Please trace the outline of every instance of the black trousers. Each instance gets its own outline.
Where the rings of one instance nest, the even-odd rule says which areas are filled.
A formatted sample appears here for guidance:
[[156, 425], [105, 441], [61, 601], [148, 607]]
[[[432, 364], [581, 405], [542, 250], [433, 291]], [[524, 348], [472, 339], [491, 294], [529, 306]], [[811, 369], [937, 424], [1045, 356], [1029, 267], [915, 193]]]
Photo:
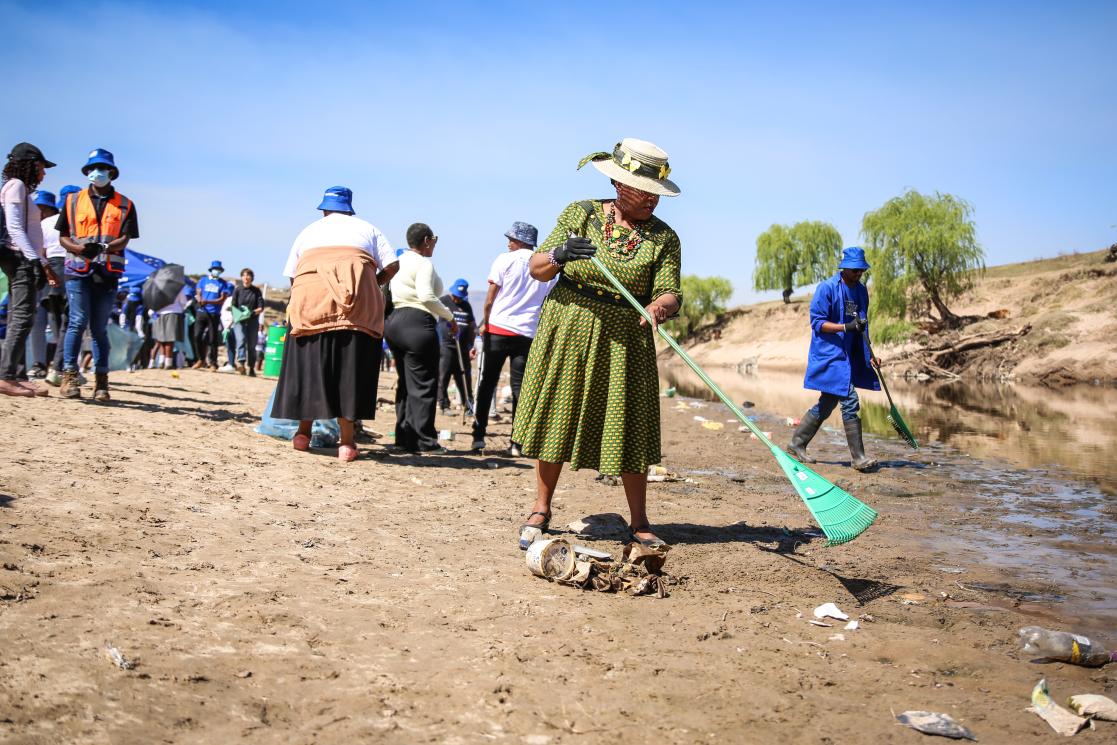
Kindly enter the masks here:
[[[64, 287], [60, 288], [51, 288], [51, 292], [42, 301], [47, 310], [49, 323], [54, 333], [55, 341], [53, 359], [51, 366], [55, 371], [61, 372], [63, 368], [64, 339], [68, 323], [68, 311], [66, 292]], [[51, 257], [49, 261], [51, 268], [59, 279], [64, 281], [65, 259], [60, 257]]]
[[222, 346], [220, 316], [203, 311], [199, 311], [196, 316], [195, 327], [195, 343], [197, 359], [207, 363], [216, 368], [217, 364], [218, 349]]
[[524, 372], [531, 344], [533, 338], [522, 336], [506, 336], [486, 333], [483, 345], [483, 357], [478, 396], [474, 404], [474, 415], [473, 438], [482, 438], [486, 436], [489, 411], [505, 360], [509, 361], [514, 419]]
[[34, 324], [38, 289], [46, 277], [37, 261], [33, 262], [5, 247], [0, 247], [0, 267], [7, 277], [9, 285], [9, 304], [6, 336], [0, 354], [0, 379], [8, 381], [27, 380], [26, 359], [26, 343]]
[[409, 451], [433, 450], [439, 447], [435, 425], [435, 412], [437, 393], [437, 376], [439, 361], [439, 345], [435, 317], [428, 312], [412, 308], [396, 308], [386, 321], [385, 336], [396, 362], [397, 372], [395, 444]]
[[[468, 350], [463, 350], [459, 348], [442, 346], [440, 350], [439, 373], [439, 405], [444, 409], [449, 407], [448, 385], [452, 376], [459, 393], [464, 408], [469, 409], [472, 396], [472, 370], [468, 362]], [[462, 363], [466, 365], [463, 371]], [[459, 351], [462, 353], [459, 359]]]

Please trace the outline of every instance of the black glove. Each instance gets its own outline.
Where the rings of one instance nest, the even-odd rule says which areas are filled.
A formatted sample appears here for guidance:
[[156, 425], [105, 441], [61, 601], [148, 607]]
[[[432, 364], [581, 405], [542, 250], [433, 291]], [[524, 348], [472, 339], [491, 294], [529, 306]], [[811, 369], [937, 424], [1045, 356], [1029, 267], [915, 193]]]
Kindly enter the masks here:
[[589, 259], [595, 255], [597, 249], [588, 238], [579, 236], [574, 236], [567, 239], [565, 243], [554, 250], [554, 258], [556, 262], [561, 263], [572, 261]]
[[856, 318], [856, 319], [843, 325], [846, 333], [853, 331], [858, 332], [863, 332], [867, 326], [867, 320], [863, 318]]
[[94, 259], [108, 248], [105, 243], [91, 242], [86, 244], [82, 247], [81, 256], [87, 259]]

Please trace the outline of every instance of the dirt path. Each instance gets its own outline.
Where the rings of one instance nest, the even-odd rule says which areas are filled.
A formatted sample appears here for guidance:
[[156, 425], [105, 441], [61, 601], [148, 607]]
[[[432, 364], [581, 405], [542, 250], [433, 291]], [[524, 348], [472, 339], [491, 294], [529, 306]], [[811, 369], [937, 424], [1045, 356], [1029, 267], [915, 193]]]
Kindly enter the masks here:
[[[378, 445], [362, 445], [362, 459], [345, 467], [328, 451], [307, 455], [250, 432], [272, 383], [204, 372], [114, 374], [113, 406], [56, 400], [0, 400], [0, 432], [7, 454], [0, 476], [0, 741], [17, 743], [598, 742], [646, 742], [917, 743], [923, 736], [894, 724], [891, 713], [916, 708], [948, 713], [969, 725], [984, 743], [1014, 743], [1055, 737], [1039, 718], [1022, 712], [1033, 684], [1045, 675], [1057, 699], [1084, 692], [1115, 694], [1117, 670], [1030, 664], [1015, 651], [1015, 629], [1035, 621], [1058, 623], [1060, 606], [958, 588], [957, 581], [1007, 582], [1041, 594], [1053, 589], [986, 565], [978, 556], [930, 546], [925, 536], [976, 520], [959, 500], [963, 485], [944, 481], [933, 468], [895, 467], [874, 475], [857, 475], [841, 465], [837, 440], [822, 442], [820, 471], [882, 511], [881, 523], [850, 545], [827, 549], [813, 538], [808, 515], [764, 451], [729, 424], [719, 433], [695, 427], [692, 414], [663, 399], [666, 464], [681, 471], [719, 469], [690, 483], [652, 484], [653, 519], [673, 546], [666, 569], [683, 580], [667, 600], [585, 593], [533, 578], [513, 540], [534, 484], [529, 462], [490, 456], [388, 458]], [[556, 504], [556, 526], [592, 513], [623, 511], [623, 493], [582, 472], [565, 477]], [[872, 614], [856, 632], [807, 624], [813, 607], [832, 600], [851, 615]], [[102, 651], [107, 640], [139, 664], [130, 671], [113, 666]], [[1092, 742], [1117, 742], [1117, 724], [1078, 736]], [[442, 419], [464, 449], [469, 438], [459, 419]], [[390, 412], [382, 411], [372, 429], [390, 430]], [[925, 598], [908, 606], [901, 595], [914, 593]], [[943, 564], [967, 570], [961, 575], [940, 571]]]

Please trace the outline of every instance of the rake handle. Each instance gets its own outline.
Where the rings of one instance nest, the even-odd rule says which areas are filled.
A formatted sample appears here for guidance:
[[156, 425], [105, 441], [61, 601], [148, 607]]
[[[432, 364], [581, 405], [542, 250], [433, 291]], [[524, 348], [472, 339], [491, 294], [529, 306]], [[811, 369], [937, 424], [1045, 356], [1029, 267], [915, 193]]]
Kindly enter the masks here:
[[662, 326], [657, 324], [648, 312], [620, 282], [596, 255], [590, 259], [595, 266], [641, 315], [645, 320], [656, 329], [660, 336], [699, 377], [710, 389], [755, 436], [773, 452], [776, 447], [753, 422], [749, 420], [734, 402], [706, 373]]
[[[887, 385], [881, 372], [878, 366], [875, 371], [876, 376], [882, 387], [885, 393], [890, 406], [894, 406], [894, 402], [891, 398]], [[875, 354], [873, 353], [871, 344], [867, 333], [864, 333], [864, 337], [867, 348], [868, 347], [871, 358], [876, 358]]]

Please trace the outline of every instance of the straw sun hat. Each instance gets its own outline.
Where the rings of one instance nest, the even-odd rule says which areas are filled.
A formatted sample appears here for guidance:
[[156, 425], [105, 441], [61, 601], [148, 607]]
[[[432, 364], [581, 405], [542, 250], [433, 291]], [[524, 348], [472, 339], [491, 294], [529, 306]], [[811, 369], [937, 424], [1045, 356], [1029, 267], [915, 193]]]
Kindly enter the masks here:
[[670, 174], [667, 153], [653, 143], [633, 138], [626, 138], [616, 145], [612, 153], [598, 152], [588, 155], [579, 162], [578, 169], [590, 161], [597, 170], [618, 182], [643, 191], [663, 196], [677, 196], [680, 192], [679, 188], [666, 177]]

